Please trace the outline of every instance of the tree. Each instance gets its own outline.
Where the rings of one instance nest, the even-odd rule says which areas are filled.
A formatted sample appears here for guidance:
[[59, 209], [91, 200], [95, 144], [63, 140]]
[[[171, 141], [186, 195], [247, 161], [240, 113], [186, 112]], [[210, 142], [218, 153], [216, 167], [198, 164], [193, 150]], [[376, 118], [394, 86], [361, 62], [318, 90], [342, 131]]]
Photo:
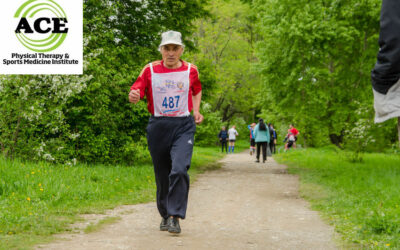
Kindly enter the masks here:
[[253, 11], [257, 12], [259, 20], [257, 27], [264, 40], [257, 43], [257, 54], [260, 59], [260, 72], [263, 77], [263, 94], [260, 102], [270, 105], [270, 109], [263, 111], [273, 113], [275, 118], [283, 124], [295, 122], [302, 132], [304, 143], [311, 145], [318, 145], [325, 144], [327, 140], [339, 146], [345, 141], [346, 131], [351, 131], [359, 119], [364, 119], [366, 114], [357, 114], [361, 107], [367, 107], [368, 120], [371, 125], [373, 113], [371, 103], [372, 98], [370, 84], [370, 70], [375, 62], [379, 24], [379, 8], [380, 4], [378, 0], [354, 1], [332, 1], [316, 0], [312, 1], [264, 0], [255, 0], [253, 4]]
[[228, 123], [236, 117], [243, 117], [247, 120], [253, 120], [255, 115], [254, 112], [257, 106], [255, 101], [259, 88], [259, 80], [258, 76], [253, 69], [253, 64], [256, 60], [254, 53], [254, 45], [256, 38], [254, 27], [254, 16], [250, 11], [250, 6], [238, 0], [233, 0], [227, 1], [219, 0], [213, 2], [213, 6], [209, 6], [209, 10], [212, 16], [200, 19], [195, 22], [197, 29], [193, 36], [195, 43], [195, 47], [199, 50], [190, 54], [189, 58], [196, 63], [199, 62], [204, 65], [208, 65], [215, 70], [215, 83], [213, 90], [213, 95], [207, 95], [207, 99], [212, 106], [213, 112], [220, 112], [222, 118], [222, 122]]
[[[159, 58], [158, 46], [161, 32], [171, 29], [178, 30], [186, 37], [193, 32], [192, 20], [207, 14], [203, 6], [208, 2], [200, 0], [178, 1], [127, 1], [84, 0], [84, 76], [0, 76], [0, 148], [5, 156], [16, 156], [27, 159], [43, 159], [62, 163], [79, 161], [86, 162], [117, 163], [134, 163], [144, 159], [148, 154], [145, 144], [144, 133], [148, 115], [145, 103], [134, 106], [129, 104], [128, 99], [129, 88], [146, 63]], [[191, 47], [191, 41], [187, 39], [188, 51]]]

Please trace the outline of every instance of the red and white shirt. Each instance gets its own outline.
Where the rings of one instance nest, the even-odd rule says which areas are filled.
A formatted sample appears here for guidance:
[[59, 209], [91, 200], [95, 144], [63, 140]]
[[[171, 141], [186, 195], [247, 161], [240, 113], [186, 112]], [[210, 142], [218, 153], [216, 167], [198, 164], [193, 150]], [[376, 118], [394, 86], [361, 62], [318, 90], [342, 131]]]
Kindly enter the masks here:
[[[132, 84], [131, 90], [139, 89], [141, 100], [146, 95], [148, 103], [148, 111], [155, 116], [181, 116], [177, 112], [188, 114], [193, 110], [193, 102], [191, 97], [197, 95], [201, 90], [201, 84], [199, 80], [197, 67], [193, 65], [181, 60], [182, 66], [176, 69], [170, 69], [165, 67], [162, 61], [156, 61], [146, 65], [133, 85]], [[188, 80], [189, 84], [187, 91], [179, 91], [178, 87], [181, 88], [185, 85], [180, 82], [176, 82], [168, 80], [164, 83], [164, 82], [157, 83], [157, 86], [161, 84], [166, 86], [159, 87], [155, 90], [152, 89], [156, 86], [151, 76], [159, 78], [160, 75], [163, 78], [168, 79], [168, 75], [174, 75], [175, 72], [188, 72]], [[176, 92], [178, 95], [170, 95], [172, 89], [176, 88]], [[180, 97], [178, 92], [187, 96]], [[155, 107], [157, 111], [155, 115]], [[182, 105], [186, 105], [183, 108]]]

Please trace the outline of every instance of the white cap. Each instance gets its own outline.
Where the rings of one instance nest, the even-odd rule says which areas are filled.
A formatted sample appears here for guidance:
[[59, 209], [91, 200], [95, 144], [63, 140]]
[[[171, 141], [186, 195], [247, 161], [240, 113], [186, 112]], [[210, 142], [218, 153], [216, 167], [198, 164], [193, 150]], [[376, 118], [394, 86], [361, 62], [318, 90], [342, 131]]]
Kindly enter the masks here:
[[163, 45], [170, 44], [174, 44], [179, 45], [184, 47], [184, 45], [182, 42], [182, 36], [180, 32], [169, 30], [171, 31], [169, 31], [162, 33], [161, 38], [162, 36], [162, 40], [159, 46], [159, 51]]

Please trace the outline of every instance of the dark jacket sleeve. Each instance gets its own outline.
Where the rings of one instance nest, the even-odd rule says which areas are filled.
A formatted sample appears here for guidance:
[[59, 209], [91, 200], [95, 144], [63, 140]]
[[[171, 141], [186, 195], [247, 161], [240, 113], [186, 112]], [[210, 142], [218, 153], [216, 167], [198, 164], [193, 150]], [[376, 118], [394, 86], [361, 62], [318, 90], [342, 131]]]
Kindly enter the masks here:
[[400, 0], [383, 0], [380, 19], [380, 30], [379, 43], [380, 49], [377, 58], [377, 62], [371, 74], [373, 89], [382, 94], [386, 94], [390, 88], [392, 86], [399, 80], [400, 76]]

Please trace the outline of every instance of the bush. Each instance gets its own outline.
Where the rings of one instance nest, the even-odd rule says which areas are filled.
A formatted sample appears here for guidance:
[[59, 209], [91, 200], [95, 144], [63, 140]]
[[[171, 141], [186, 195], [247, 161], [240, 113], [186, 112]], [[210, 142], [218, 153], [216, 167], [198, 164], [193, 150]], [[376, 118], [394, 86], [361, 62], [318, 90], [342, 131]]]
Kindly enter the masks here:
[[[192, 1], [174, 1], [175, 8], [171, 8], [169, 2], [150, 2], [146, 5], [130, 0], [110, 1], [84, 1], [84, 75], [17, 76], [9, 75], [0, 77], [0, 149], [2, 154], [9, 158], [16, 157], [33, 160], [44, 160], [56, 163], [70, 163], [83, 162], [111, 164], [120, 163], [134, 163], [148, 160], [148, 156], [144, 134], [149, 115], [145, 102], [132, 106], [128, 101], [129, 88], [146, 63], [161, 58], [157, 50], [160, 33], [169, 29], [181, 31], [189, 51], [193, 47], [193, 42], [188, 39], [194, 28], [191, 21], [208, 13], [204, 8], [206, 2]], [[153, 16], [149, 20], [146, 16]]]
[[196, 129], [195, 139], [196, 145], [201, 146], [205, 146], [209, 145], [210, 146], [214, 145], [219, 142], [218, 141], [218, 134], [222, 125], [221, 119], [218, 112], [212, 112], [211, 107], [211, 105], [205, 102], [203, 102], [201, 107], [201, 111], [200, 113], [204, 116], [204, 120], [202, 124], [197, 126]]

